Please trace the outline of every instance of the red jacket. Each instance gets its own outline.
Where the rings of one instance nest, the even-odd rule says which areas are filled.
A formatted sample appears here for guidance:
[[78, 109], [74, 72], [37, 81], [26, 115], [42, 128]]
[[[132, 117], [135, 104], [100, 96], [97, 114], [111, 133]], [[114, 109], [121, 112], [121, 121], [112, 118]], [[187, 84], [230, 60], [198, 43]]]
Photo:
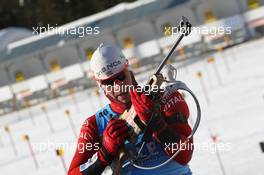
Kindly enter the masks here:
[[[99, 136], [95, 114], [86, 119], [81, 128], [80, 134], [78, 140], [78, 145], [74, 156], [71, 163], [68, 173], [68, 175], [81, 175], [80, 169], [80, 165], [86, 163], [96, 153], [100, 146], [99, 141], [100, 141]], [[163, 103], [161, 100], [161, 108], [165, 121], [168, 121], [169, 127], [179, 134], [182, 142], [189, 136], [192, 130], [187, 121], [189, 114], [189, 110], [187, 105], [185, 101], [180, 93], [176, 91], [176, 92], [171, 94]], [[193, 149], [182, 150], [176, 157], [174, 160], [183, 165], [187, 164], [191, 160]], [[118, 105], [113, 102], [109, 104], [113, 111], [122, 114], [124, 109]], [[171, 155], [174, 154], [168, 151], [167, 154]], [[84, 150], [83, 145], [87, 145]], [[192, 144], [192, 140], [189, 142]]]

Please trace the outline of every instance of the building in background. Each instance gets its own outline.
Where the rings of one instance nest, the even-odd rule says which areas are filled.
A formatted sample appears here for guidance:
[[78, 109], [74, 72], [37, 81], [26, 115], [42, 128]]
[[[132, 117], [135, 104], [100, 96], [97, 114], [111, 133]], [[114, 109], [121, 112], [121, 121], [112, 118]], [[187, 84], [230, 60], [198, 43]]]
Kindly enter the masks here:
[[[71, 89], [80, 90], [94, 86], [89, 79], [89, 61], [94, 50], [101, 43], [113, 43], [120, 46], [132, 65], [138, 73], [155, 66], [166, 53], [174, 41], [176, 36], [171, 36], [178, 24], [182, 16], [186, 16], [194, 26], [207, 29], [219, 27], [231, 27], [231, 34], [217, 34], [200, 33], [196, 30], [182, 42], [180, 48], [174, 53], [178, 60], [186, 61], [196, 56], [209, 51], [221, 49], [243, 42], [251, 38], [263, 36], [264, 14], [263, 0], [226, 0], [222, 1], [216, 0], [142, 0], [132, 3], [123, 3], [105, 11], [78, 20], [64, 25], [57, 28], [52, 32], [48, 32], [33, 36], [26, 32], [20, 37], [28, 35], [29, 37], [11, 43], [5, 41], [6, 37], [1, 39], [0, 42], [7, 43], [1, 45], [0, 52], [0, 93], [10, 94], [0, 99], [0, 103], [5, 105], [0, 113], [4, 113], [10, 111], [14, 102], [20, 107], [23, 107], [23, 100], [29, 100], [33, 104], [39, 103], [39, 98], [43, 99], [43, 95], [48, 97], [46, 99], [53, 98], [59, 95], [65, 95]], [[67, 29], [71, 29], [76, 32], [66, 33]], [[85, 35], [83, 29], [89, 30]], [[170, 33], [165, 32], [169, 27]], [[176, 57], [171, 60], [176, 62]]]

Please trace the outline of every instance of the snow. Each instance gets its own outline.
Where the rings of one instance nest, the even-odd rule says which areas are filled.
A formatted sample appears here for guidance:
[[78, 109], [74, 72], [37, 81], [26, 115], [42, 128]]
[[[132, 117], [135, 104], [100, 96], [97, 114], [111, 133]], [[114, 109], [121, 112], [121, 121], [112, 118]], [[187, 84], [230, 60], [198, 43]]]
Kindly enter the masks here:
[[[259, 142], [264, 140], [264, 127], [262, 126], [264, 123], [264, 101], [263, 97], [264, 91], [264, 72], [263, 68], [264, 60], [262, 56], [264, 53], [263, 45], [264, 39], [251, 42], [208, 56], [216, 58], [215, 64], [221, 76], [222, 85], [219, 84], [215, 74], [214, 66], [203, 59], [186, 67], [178, 68], [178, 79], [185, 82], [196, 94], [201, 104], [202, 110], [202, 119], [200, 127], [195, 136], [196, 147], [190, 165], [194, 174], [207, 174], [222, 175], [215, 151], [215, 146], [210, 137], [210, 131], [217, 134], [219, 138], [218, 147], [223, 164], [225, 168], [226, 174], [244, 175], [249, 174], [263, 175], [264, 169], [263, 165], [264, 159], [264, 154], [260, 151]], [[29, 109], [33, 116], [33, 122], [30, 117], [28, 109], [23, 110], [16, 113], [9, 114], [0, 118], [0, 160], [1, 174], [6, 175], [17, 173], [31, 175], [54, 174], [61, 175], [65, 174], [60, 158], [55, 153], [56, 144], [62, 144], [64, 147], [64, 158], [68, 167], [74, 153], [74, 148], [76, 144], [76, 138], [68, 120], [64, 113], [66, 109], [70, 110], [73, 121], [76, 128], [76, 132], [79, 132], [82, 122], [108, 101], [103, 96], [97, 97], [94, 90], [80, 92], [75, 95], [78, 102], [78, 108], [73, 102], [71, 96], [60, 98], [56, 101], [53, 100]], [[39, 165], [38, 170], [35, 166], [26, 142], [22, 138], [23, 134], [28, 134]], [[203, 93], [200, 82], [196, 75], [197, 71], [201, 70], [210, 101], [208, 104]], [[3, 128], [8, 125], [18, 151], [18, 156], [14, 155], [8, 135]], [[45, 114], [40, 110], [44, 104], [47, 108], [49, 117], [55, 130], [54, 134], [50, 131]], [[186, 98], [190, 106], [191, 112], [191, 116], [195, 116], [195, 108], [191, 98], [188, 95]], [[139, 77], [142, 85], [149, 75], [145, 73]], [[230, 69], [228, 71], [227, 63]]]

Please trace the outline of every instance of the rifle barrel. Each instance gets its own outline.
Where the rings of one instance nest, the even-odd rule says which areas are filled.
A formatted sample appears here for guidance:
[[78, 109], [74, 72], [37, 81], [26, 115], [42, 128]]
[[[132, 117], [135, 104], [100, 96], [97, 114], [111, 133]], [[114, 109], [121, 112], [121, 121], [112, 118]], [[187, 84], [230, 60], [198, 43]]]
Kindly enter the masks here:
[[184, 36], [184, 34], [181, 34], [178, 38], [170, 51], [162, 61], [158, 67], [156, 72], [155, 73], [155, 74], [159, 74], [162, 69], [164, 66], [166, 62], [172, 54], [183, 38]]

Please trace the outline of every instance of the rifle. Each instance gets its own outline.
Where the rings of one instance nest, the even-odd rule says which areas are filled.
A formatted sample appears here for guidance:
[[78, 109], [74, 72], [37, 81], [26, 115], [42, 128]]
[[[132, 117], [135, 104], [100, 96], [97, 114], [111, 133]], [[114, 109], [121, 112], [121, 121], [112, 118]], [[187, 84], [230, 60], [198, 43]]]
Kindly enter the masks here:
[[[180, 32], [180, 34], [177, 39], [173, 46], [169, 52], [162, 61], [158, 67], [156, 71], [152, 76], [147, 83], [147, 85], [153, 86], [154, 85], [160, 87], [162, 83], [162, 82], [166, 81], [166, 78], [160, 73], [167, 61], [171, 56], [181, 41], [184, 37], [184, 36], [188, 36], [190, 34], [192, 25], [191, 25], [186, 17], [182, 16], [182, 19], [178, 28]], [[136, 140], [136, 136], [141, 133], [143, 128], [145, 128], [144, 133], [143, 140], [146, 140], [151, 137], [151, 134], [152, 130], [150, 126], [153, 120], [155, 120], [155, 115], [152, 115], [152, 116], [149, 123], [147, 124], [143, 124], [140, 120], [138, 116], [137, 117], [133, 104], [129, 110], [130, 111], [125, 111], [121, 116], [120, 118], [125, 119], [129, 125], [131, 129], [130, 132], [130, 139], [129, 141], [134, 144]], [[190, 89], [183, 83], [179, 81], [175, 82], [173, 82], [177, 84], [177, 89], [185, 90], [189, 92], [191, 94], [195, 101], [197, 108], [197, 119], [194, 127], [192, 132], [185, 142], [182, 144], [186, 144], [189, 139], [193, 136], [199, 125], [200, 121], [201, 114], [200, 110], [200, 106], [197, 99]], [[115, 161], [115, 163], [113, 171], [113, 175], [117, 175], [120, 174], [121, 164], [128, 154], [127, 154], [125, 149], [123, 147], [119, 152], [118, 157]], [[132, 161], [131, 162], [134, 167], [146, 170], [150, 169], [154, 169], [164, 165], [173, 159], [180, 152], [180, 148], [171, 158], [164, 162], [160, 165], [153, 167], [142, 167], [136, 164]], [[140, 152], [143, 147], [145, 142], [144, 141], [139, 152], [140, 154]], [[157, 97], [155, 93], [154, 95], [154, 100], [156, 96]], [[155, 105], [154, 110], [153, 114], [155, 111]]]

